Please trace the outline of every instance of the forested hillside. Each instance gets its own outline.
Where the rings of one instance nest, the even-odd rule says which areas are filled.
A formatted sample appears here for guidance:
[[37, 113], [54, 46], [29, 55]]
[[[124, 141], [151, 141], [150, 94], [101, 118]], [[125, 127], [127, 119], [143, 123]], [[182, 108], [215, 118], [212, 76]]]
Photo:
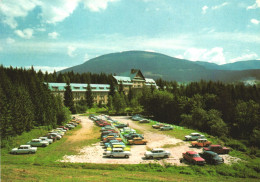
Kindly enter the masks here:
[[245, 86], [243, 83], [235, 85], [229, 84], [224, 84], [220, 82], [206, 82], [204, 81], [191, 83], [185, 86], [179, 85], [173, 82], [166, 82], [160, 81], [159, 84], [161, 88], [160, 90], [151, 89], [147, 88], [143, 90], [142, 98], [141, 96], [140, 99], [145, 111], [149, 115], [153, 115], [156, 119], [166, 121], [173, 124], [180, 125], [195, 129], [226, 139], [231, 137], [241, 140], [247, 145], [260, 147], [260, 89], [255, 86]]
[[[51, 94], [46, 84], [44, 84], [44, 80], [42, 72], [36, 72], [32, 69], [28, 70], [21, 69], [5, 68], [2, 65], [0, 68], [0, 113], [0, 130], [2, 139], [7, 139], [12, 136], [19, 135], [26, 131], [29, 131], [35, 127], [42, 126], [46, 126], [50, 128], [50, 129], [65, 122], [70, 113], [68, 109], [64, 107], [62, 99]], [[3, 147], [3, 142], [1, 146]]]

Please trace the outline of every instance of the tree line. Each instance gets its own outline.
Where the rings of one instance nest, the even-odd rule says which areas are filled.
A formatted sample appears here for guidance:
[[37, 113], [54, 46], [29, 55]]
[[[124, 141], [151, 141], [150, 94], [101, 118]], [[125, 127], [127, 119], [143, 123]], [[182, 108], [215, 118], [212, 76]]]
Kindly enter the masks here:
[[11, 136], [19, 135], [26, 131], [29, 131], [34, 128], [40, 126], [48, 126], [50, 129], [56, 126], [61, 124], [70, 118], [70, 113], [68, 109], [64, 106], [62, 98], [58, 96], [54, 96], [48, 88], [44, 81], [43, 77], [41, 77], [41, 72], [37, 72], [32, 68], [28, 70], [15, 68], [5, 68], [2, 66], [0, 66], [0, 125], [1, 139], [6, 139]]

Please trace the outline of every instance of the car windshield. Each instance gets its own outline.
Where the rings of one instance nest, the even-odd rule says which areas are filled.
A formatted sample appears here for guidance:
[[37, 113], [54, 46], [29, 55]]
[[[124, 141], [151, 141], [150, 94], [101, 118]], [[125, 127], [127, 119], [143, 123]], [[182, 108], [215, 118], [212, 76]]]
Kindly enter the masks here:
[[192, 157], [201, 157], [197, 154], [193, 154]]

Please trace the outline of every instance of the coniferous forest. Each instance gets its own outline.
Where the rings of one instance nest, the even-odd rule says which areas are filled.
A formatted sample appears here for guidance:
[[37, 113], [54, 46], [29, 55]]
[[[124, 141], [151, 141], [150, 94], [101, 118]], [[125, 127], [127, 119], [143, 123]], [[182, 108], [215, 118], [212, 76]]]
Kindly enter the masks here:
[[[205, 132], [223, 139], [233, 138], [241, 141], [248, 146], [260, 147], [260, 88], [255, 85], [251, 86], [247, 86], [242, 83], [230, 84], [226, 84], [219, 82], [203, 81], [186, 84], [179, 84], [176, 82], [168, 82], [160, 79], [156, 81], [158, 89], [147, 86], [137, 92], [131, 89], [127, 96], [119, 87], [116, 93], [112, 75], [86, 73], [80, 74], [71, 72], [65, 73], [43, 73], [40, 71], [36, 72], [32, 68], [29, 70], [0, 67], [1, 87], [0, 86], [1, 131], [2, 137], [6, 137], [19, 134], [29, 130], [36, 126], [48, 126], [52, 127], [60, 124], [65, 121], [68, 108], [64, 106], [63, 101], [58, 97], [52, 95], [44, 82], [90, 83], [103, 84], [110, 84], [112, 89], [109, 93], [108, 105], [104, 106], [109, 113], [121, 114], [132, 113], [140, 113], [152, 117], [156, 120], [172, 124], [179, 125]], [[233, 147], [243, 151], [244, 147], [234, 142]], [[92, 105], [87, 103], [87, 101], [81, 101], [75, 104], [87, 105], [88, 109]], [[86, 94], [91, 95], [91, 88]]]
[[60, 97], [52, 95], [46, 84], [44, 84], [43, 74], [41, 72], [37, 72], [32, 68], [29, 70], [9, 68], [5, 68], [1, 65], [0, 70], [0, 112], [0, 125], [1, 139], [7, 139], [14, 136], [19, 135], [26, 131], [29, 131], [34, 128], [40, 126], [46, 126], [50, 129], [56, 126], [61, 124], [70, 118], [70, 111], [65, 107], [64, 107], [62, 99]]

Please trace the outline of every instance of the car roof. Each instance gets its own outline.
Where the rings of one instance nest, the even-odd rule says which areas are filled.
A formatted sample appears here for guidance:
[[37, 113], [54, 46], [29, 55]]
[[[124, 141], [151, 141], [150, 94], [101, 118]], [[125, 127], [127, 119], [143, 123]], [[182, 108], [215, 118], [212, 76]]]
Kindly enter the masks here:
[[165, 150], [162, 148], [153, 148], [152, 151]]
[[123, 152], [123, 149], [121, 148], [114, 148], [111, 150], [122, 150]]
[[191, 135], [196, 135], [201, 133], [191, 133]]
[[220, 145], [210, 145], [210, 147], [218, 147], [222, 145]]
[[32, 141], [42, 141], [39, 139], [32, 139]]
[[204, 151], [204, 153], [207, 153], [213, 155], [215, 155], [218, 154], [212, 151]]
[[187, 153], [192, 154], [197, 154], [197, 152], [193, 151], [187, 151]]

